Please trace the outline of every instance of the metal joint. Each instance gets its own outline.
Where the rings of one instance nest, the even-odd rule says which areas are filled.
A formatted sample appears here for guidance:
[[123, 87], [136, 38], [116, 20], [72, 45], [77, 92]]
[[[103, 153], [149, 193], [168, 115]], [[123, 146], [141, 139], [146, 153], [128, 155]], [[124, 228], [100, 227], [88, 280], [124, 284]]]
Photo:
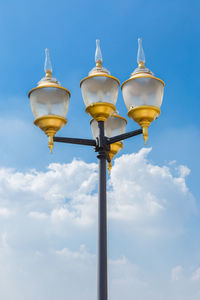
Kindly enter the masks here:
[[110, 145], [108, 144], [107, 143], [108, 138], [104, 136], [99, 137], [101, 138], [97, 137], [96, 140], [95, 152], [98, 152], [97, 158], [103, 158], [107, 160], [109, 162], [110, 162], [110, 158], [108, 154], [108, 152], [110, 149]]
[[99, 151], [97, 157], [99, 159], [106, 159], [107, 161], [107, 152], [105, 151]]

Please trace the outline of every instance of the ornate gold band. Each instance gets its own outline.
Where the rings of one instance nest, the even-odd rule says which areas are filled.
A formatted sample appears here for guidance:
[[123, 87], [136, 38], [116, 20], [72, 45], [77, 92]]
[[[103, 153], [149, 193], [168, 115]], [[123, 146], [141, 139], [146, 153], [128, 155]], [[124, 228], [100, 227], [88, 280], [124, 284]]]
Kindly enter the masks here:
[[52, 84], [49, 84], [47, 85], [38, 86], [30, 90], [28, 94], [28, 97], [30, 97], [30, 94], [34, 91], [40, 89], [49, 87], [62, 89], [62, 90], [66, 91], [69, 95], [70, 98], [71, 94], [69, 90], [61, 86], [54, 84], [50, 85]]
[[130, 81], [133, 80], [140, 78], [150, 78], [160, 81], [165, 87], [165, 84], [163, 80], [151, 75], [146, 75], [148, 76], [139, 76], [130, 78], [122, 83], [121, 88], [122, 89], [124, 85], [125, 84]]
[[120, 82], [116, 77], [106, 74], [93, 74], [95, 75], [88, 76], [84, 78], [80, 81], [80, 88], [82, 84], [85, 80], [86, 80], [90, 78], [99, 77], [107, 77], [117, 81], [117, 82], [120, 86]]

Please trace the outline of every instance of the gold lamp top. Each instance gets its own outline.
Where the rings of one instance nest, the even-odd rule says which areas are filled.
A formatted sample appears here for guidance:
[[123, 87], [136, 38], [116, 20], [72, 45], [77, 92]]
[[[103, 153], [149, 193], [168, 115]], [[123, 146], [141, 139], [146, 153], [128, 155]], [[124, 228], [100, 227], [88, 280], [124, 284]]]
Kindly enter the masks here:
[[69, 95], [71, 95], [68, 89], [65, 88], [61, 86], [60, 82], [54, 77], [52, 75], [52, 70], [53, 72], [52, 65], [50, 57], [50, 53], [48, 48], [46, 48], [45, 51], [45, 61], [44, 65], [45, 77], [44, 77], [37, 83], [37, 87], [34, 88], [30, 90], [30, 91], [28, 94], [29, 98], [32, 92], [40, 88], [49, 87], [54, 87], [59, 88], [66, 91]]
[[102, 54], [100, 46], [100, 40], [98, 39], [97, 38], [96, 43], [95, 60], [96, 66], [89, 72], [87, 77], [82, 79], [80, 83], [80, 85], [87, 79], [93, 77], [99, 76], [103, 76], [111, 78], [116, 80], [120, 86], [120, 81], [116, 78], [113, 76], [111, 76], [109, 70], [102, 66], [103, 60]]
[[142, 43], [142, 38], [138, 38], [138, 45], [137, 60], [138, 66], [132, 73], [129, 79], [124, 82], [123, 83], [121, 87], [128, 81], [137, 78], [141, 78], [145, 77], [152, 78], [159, 80], [163, 85], [165, 85], [164, 81], [154, 76], [153, 72], [148, 69], [145, 65], [145, 57], [143, 48]]
[[138, 45], [137, 60], [138, 66], [131, 75], [131, 77], [135, 75], [137, 73], [147, 73], [153, 75], [153, 74], [147, 67], [146, 69], [145, 62], [145, 57], [143, 48], [142, 43], [142, 38], [138, 38]]
[[88, 75], [90, 76], [92, 75], [105, 74], [110, 75], [110, 73], [107, 69], [102, 66], [103, 59], [101, 50], [100, 45], [100, 40], [98, 39], [97, 38], [96, 43], [95, 60], [96, 66], [90, 71]]

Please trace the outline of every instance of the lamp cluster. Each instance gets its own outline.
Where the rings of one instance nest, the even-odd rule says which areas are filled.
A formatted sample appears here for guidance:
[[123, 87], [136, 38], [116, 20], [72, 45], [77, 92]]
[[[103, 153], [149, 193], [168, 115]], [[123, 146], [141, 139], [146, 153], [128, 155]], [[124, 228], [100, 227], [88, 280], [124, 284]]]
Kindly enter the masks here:
[[[105, 135], [108, 137], [125, 133], [127, 120], [120, 116], [116, 110], [116, 105], [120, 83], [118, 79], [110, 75], [110, 72], [101, 65], [103, 61], [100, 46], [100, 41], [97, 39], [95, 58], [96, 65], [89, 73], [87, 77], [81, 80], [80, 84], [82, 95], [86, 108], [86, 112], [93, 118], [90, 123], [93, 135], [95, 139], [98, 135], [98, 122], [103, 120], [105, 127]], [[129, 79], [124, 82], [121, 86], [124, 101], [128, 111], [128, 116], [140, 125], [143, 131], [143, 136], [146, 144], [148, 136], [148, 127], [160, 114], [160, 107], [162, 103], [164, 86], [164, 82], [160, 79], [154, 76], [152, 72], [145, 66], [145, 58], [142, 46], [142, 40], [138, 38], [138, 53], [137, 58], [138, 66], [131, 75]], [[28, 95], [30, 100], [32, 111], [35, 118], [34, 124], [44, 131], [49, 138], [49, 146], [51, 153], [53, 146], [53, 139], [57, 131], [67, 123], [66, 115], [68, 110], [70, 95], [69, 90], [63, 87], [52, 75], [52, 67], [48, 49], [45, 49], [45, 64], [44, 68], [46, 76], [39, 81], [36, 87], [31, 90]], [[109, 155], [111, 160], [123, 146], [122, 142], [116, 142], [111, 145]], [[111, 164], [107, 167], [111, 168]]]

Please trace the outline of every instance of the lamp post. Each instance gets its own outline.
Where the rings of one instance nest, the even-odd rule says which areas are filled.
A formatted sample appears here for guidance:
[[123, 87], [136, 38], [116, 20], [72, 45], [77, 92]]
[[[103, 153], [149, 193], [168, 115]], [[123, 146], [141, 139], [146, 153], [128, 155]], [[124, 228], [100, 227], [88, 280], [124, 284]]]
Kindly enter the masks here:
[[54, 142], [68, 143], [85, 145], [94, 147], [96, 152], [99, 163], [98, 204], [98, 259], [97, 290], [98, 300], [107, 300], [107, 222], [106, 179], [106, 162], [110, 173], [111, 169], [111, 162], [113, 158], [123, 147], [122, 141], [129, 138], [143, 133], [143, 137], [146, 143], [148, 136], [148, 128], [151, 122], [155, 120], [160, 114], [160, 108], [163, 96], [164, 82], [160, 79], [156, 78], [150, 70], [145, 67], [145, 59], [141, 39], [138, 39], [138, 67], [131, 75], [131, 77], [122, 84], [122, 91], [125, 103], [128, 110], [128, 116], [140, 125], [141, 129], [136, 130], [125, 133], [127, 120], [120, 116], [116, 110], [116, 104], [120, 83], [118, 79], [110, 75], [110, 72], [102, 66], [102, 57], [99, 40], [96, 41], [96, 49], [95, 58], [96, 66], [89, 73], [87, 77], [81, 80], [80, 85], [83, 99], [85, 103], [87, 113], [93, 118], [90, 122], [94, 139], [87, 139], [63, 137], [55, 137], [56, 132], [67, 123], [66, 116], [69, 104], [70, 92], [59, 83], [52, 75], [52, 68], [48, 49], [46, 49], [45, 66], [45, 70], [46, 76], [40, 80], [37, 86], [30, 91], [28, 95], [30, 99], [31, 106], [35, 119], [34, 124], [44, 131], [49, 139], [49, 146], [51, 153]]

